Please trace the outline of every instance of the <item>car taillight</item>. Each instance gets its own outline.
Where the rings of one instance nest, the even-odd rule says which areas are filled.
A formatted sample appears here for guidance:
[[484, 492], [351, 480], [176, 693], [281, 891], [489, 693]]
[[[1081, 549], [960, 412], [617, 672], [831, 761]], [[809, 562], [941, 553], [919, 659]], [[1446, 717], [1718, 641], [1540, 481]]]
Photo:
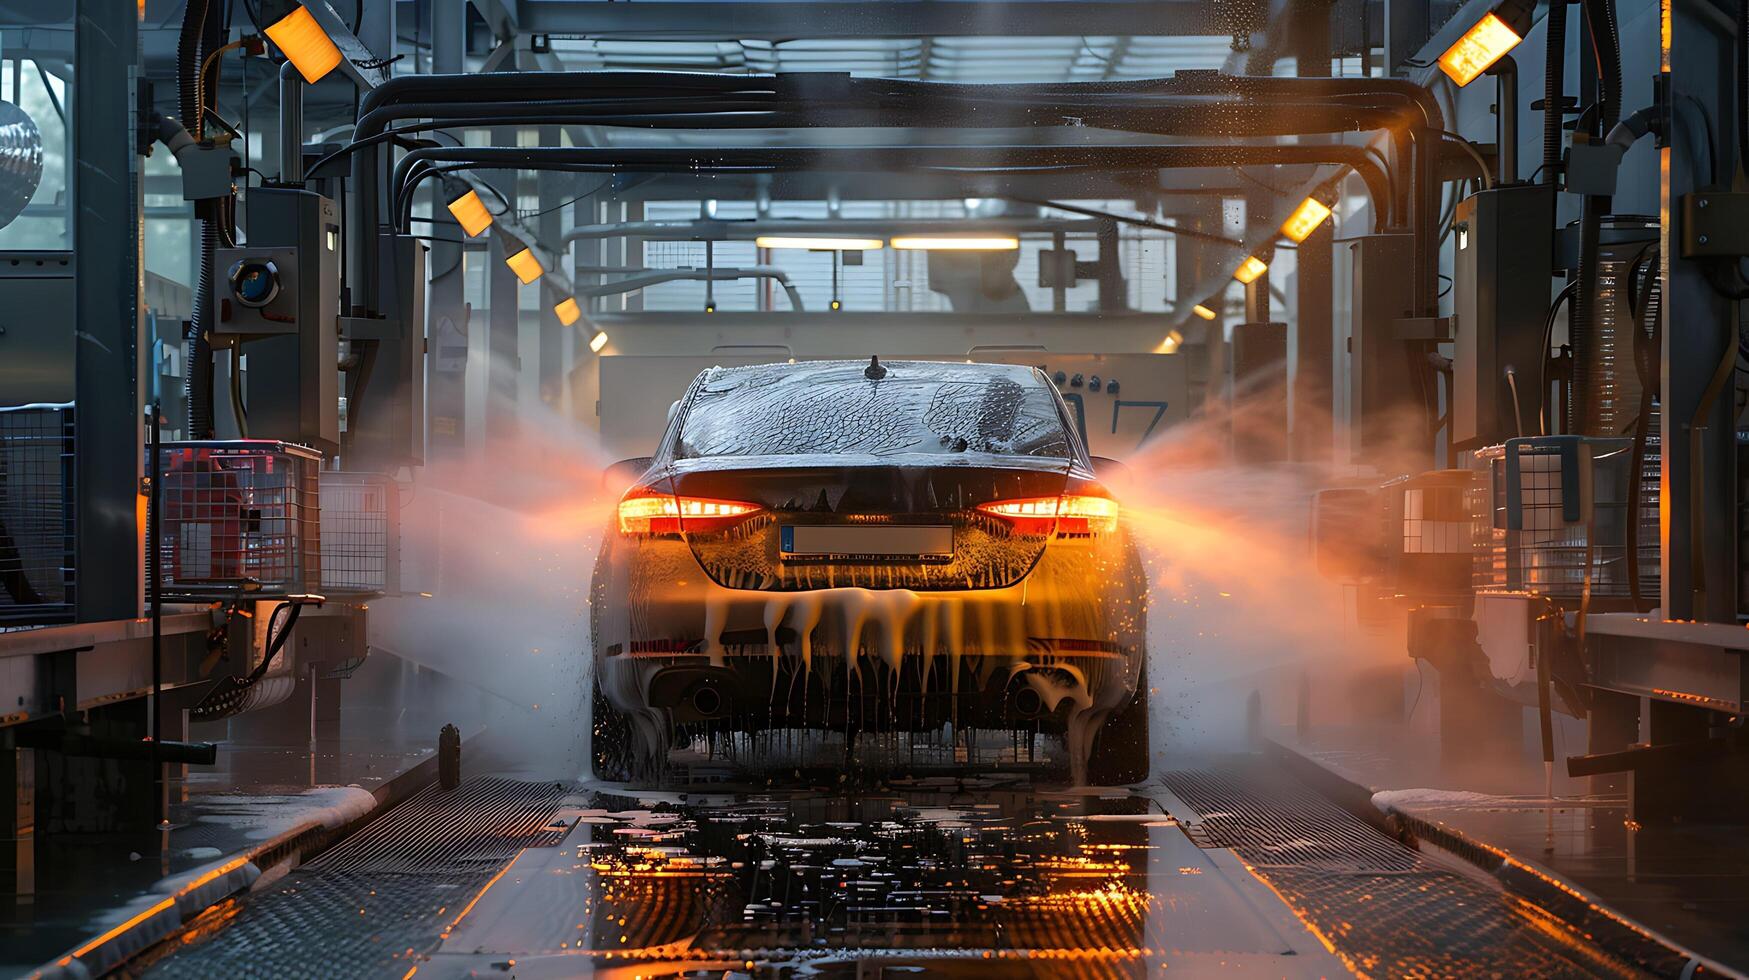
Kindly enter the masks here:
[[763, 508], [757, 505], [742, 502], [675, 496], [646, 489], [629, 492], [620, 502], [618, 509], [620, 532], [626, 534], [679, 534], [683, 525], [690, 531], [706, 532], [730, 527], [760, 512]]
[[978, 505], [979, 510], [1007, 521], [1020, 533], [1047, 534], [1053, 531], [1060, 534], [1110, 533], [1116, 529], [1119, 507], [1116, 501], [1102, 496], [1071, 494], [1058, 497], [1028, 498], [998, 501]]

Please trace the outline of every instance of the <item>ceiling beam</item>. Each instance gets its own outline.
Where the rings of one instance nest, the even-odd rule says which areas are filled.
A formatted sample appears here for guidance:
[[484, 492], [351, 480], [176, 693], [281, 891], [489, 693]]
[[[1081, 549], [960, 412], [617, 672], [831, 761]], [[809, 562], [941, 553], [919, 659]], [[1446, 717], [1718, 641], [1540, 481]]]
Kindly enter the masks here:
[[640, 37], [648, 39], [759, 39], [962, 36], [1213, 35], [1248, 33], [1266, 16], [1267, 0], [1218, 3], [1201, 0], [910, 0], [875, 4], [850, 0], [745, 0], [741, 2], [615, 2], [611, 0], [522, 0], [517, 4], [516, 25], [521, 33], [585, 37]]

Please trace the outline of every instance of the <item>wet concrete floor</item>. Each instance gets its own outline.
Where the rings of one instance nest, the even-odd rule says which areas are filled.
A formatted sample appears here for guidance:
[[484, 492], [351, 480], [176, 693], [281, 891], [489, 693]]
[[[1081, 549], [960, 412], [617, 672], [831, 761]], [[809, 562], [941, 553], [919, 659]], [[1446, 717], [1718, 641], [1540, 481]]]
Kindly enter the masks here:
[[434, 791], [370, 826], [373, 839], [343, 846], [268, 890], [219, 908], [149, 969], [152, 976], [912, 976], [1238, 976], [1447, 975], [1475, 972], [1547, 976], [1640, 975], [1482, 882], [1385, 838], [1253, 757], [1170, 771], [1140, 789], [1074, 790], [1035, 784], [1022, 775], [919, 778], [859, 787], [643, 790], [498, 778], [471, 779], [449, 799]]

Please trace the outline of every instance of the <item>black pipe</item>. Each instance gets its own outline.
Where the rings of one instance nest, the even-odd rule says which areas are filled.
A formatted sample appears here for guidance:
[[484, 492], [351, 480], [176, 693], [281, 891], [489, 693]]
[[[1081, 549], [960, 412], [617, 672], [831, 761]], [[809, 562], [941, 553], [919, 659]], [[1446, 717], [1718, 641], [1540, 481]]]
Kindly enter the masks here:
[[1545, 21], [1546, 39], [1544, 75], [1543, 113], [1543, 140], [1542, 183], [1556, 184], [1561, 167], [1561, 136], [1564, 117], [1564, 71], [1565, 41], [1568, 0], [1550, 0]]
[[[993, 110], [1011, 106], [1028, 124], [1058, 126], [1070, 115], [1087, 124], [1137, 131], [1151, 111], [1172, 110], [1171, 118], [1151, 121], [1178, 135], [1223, 135], [1241, 130], [1258, 136], [1383, 129], [1409, 109], [1408, 128], [1444, 129], [1438, 103], [1424, 87], [1401, 79], [1260, 78], [1184, 73], [1169, 79], [1103, 83], [1096, 88], [1076, 83], [1006, 86], [929, 83], [852, 77], [838, 73], [802, 73], [779, 76], [734, 76], [656, 72], [540, 72], [463, 75], [412, 75], [393, 78], [362, 96], [354, 140], [365, 147], [353, 157], [353, 187], [359, 206], [353, 217], [354, 253], [364, 307], [374, 308], [376, 295], [374, 271], [382, 206], [380, 145], [371, 141], [393, 118], [431, 116], [426, 104], [439, 101], [512, 105], [546, 98], [575, 99], [581, 93], [648, 99], [652, 93], [747, 95], [789, 105], [857, 108], [901, 112], [913, 105], [926, 112], [935, 107], [941, 125], [1011, 125], [1017, 122], [1001, 112], [965, 113], [968, 104]], [[824, 115], [812, 125], [830, 125], [837, 122]], [[1426, 176], [1435, 173], [1430, 162], [1422, 168]], [[378, 114], [376, 110], [393, 105], [395, 112]]]
[[1518, 117], [1519, 77], [1516, 61], [1508, 54], [1499, 59], [1489, 71], [1497, 79], [1498, 163], [1497, 183], [1503, 185], [1516, 182], [1518, 167]]
[[32, 732], [26, 729], [18, 733], [18, 744], [23, 747], [52, 751], [68, 756], [144, 761], [159, 761], [169, 764], [213, 765], [216, 761], [216, 744], [208, 742], [156, 741], [148, 739], [130, 739], [106, 738], [62, 731]]
[[577, 147], [424, 147], [407, 152], [398, 162], [389, 184], [397, 227], [406, 225], [416, 183], [446, 169], [476, 167], [594, 172], [669, 171], [690, 173], [710, 170], [761, 171], [832, 168], [850, 170], [987, 166], [1015, 172], [1039, 168], [1099, 170], [1220, 167], [1237, 165], [1326, 163], [1348, 166], [1363, 178], [1373, 198], [1375, 212], [1389, 214], [1392, 191], [1387, 173], [1378, 168], [1363, 147], [1344, 144], [1289, 145], [1029, 146], [971, 147], [814, 147], [661, 149]]
[[[199, 237], [191, 318], [185, 332], [185, 388], [187, 439], [205, 439], [213, 437], [213, 357], [208, 330], [213, 300], [210, 267], [218, 244], [217, 209], [211, 202], [201, 202], [197, 207]], [[211, 31], [208, 0], [188, 0], [178, 42], [178, 74], [179, 114], [198, 141], [201, 130], [200, 110], [202, 94], [199, 76]]]

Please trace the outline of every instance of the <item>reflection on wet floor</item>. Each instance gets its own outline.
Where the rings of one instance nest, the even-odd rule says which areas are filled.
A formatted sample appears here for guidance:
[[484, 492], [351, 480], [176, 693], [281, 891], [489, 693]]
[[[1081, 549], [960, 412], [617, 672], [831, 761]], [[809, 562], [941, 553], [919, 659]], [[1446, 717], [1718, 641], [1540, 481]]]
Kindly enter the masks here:
[[232, 977], [239, 970], [274, 976], [883, 976], [887, 975], [1112, 976], [1236, 973], [1242, 976], [1453, 975], [1474, 971], [1539, 976], [1635, 975], [1636, 970], [1497, 888], [1393, 841], [1254, 757], [1168, 771], [1140, 790], [1065, 790], [1006, 775], [901, 779], [873, 785], [751, 790], [640, 790], [476, 776], [450, 795], [431, 790], [267, 891], [213, 913], [213, 924], [155, 965], [154, 976]]

